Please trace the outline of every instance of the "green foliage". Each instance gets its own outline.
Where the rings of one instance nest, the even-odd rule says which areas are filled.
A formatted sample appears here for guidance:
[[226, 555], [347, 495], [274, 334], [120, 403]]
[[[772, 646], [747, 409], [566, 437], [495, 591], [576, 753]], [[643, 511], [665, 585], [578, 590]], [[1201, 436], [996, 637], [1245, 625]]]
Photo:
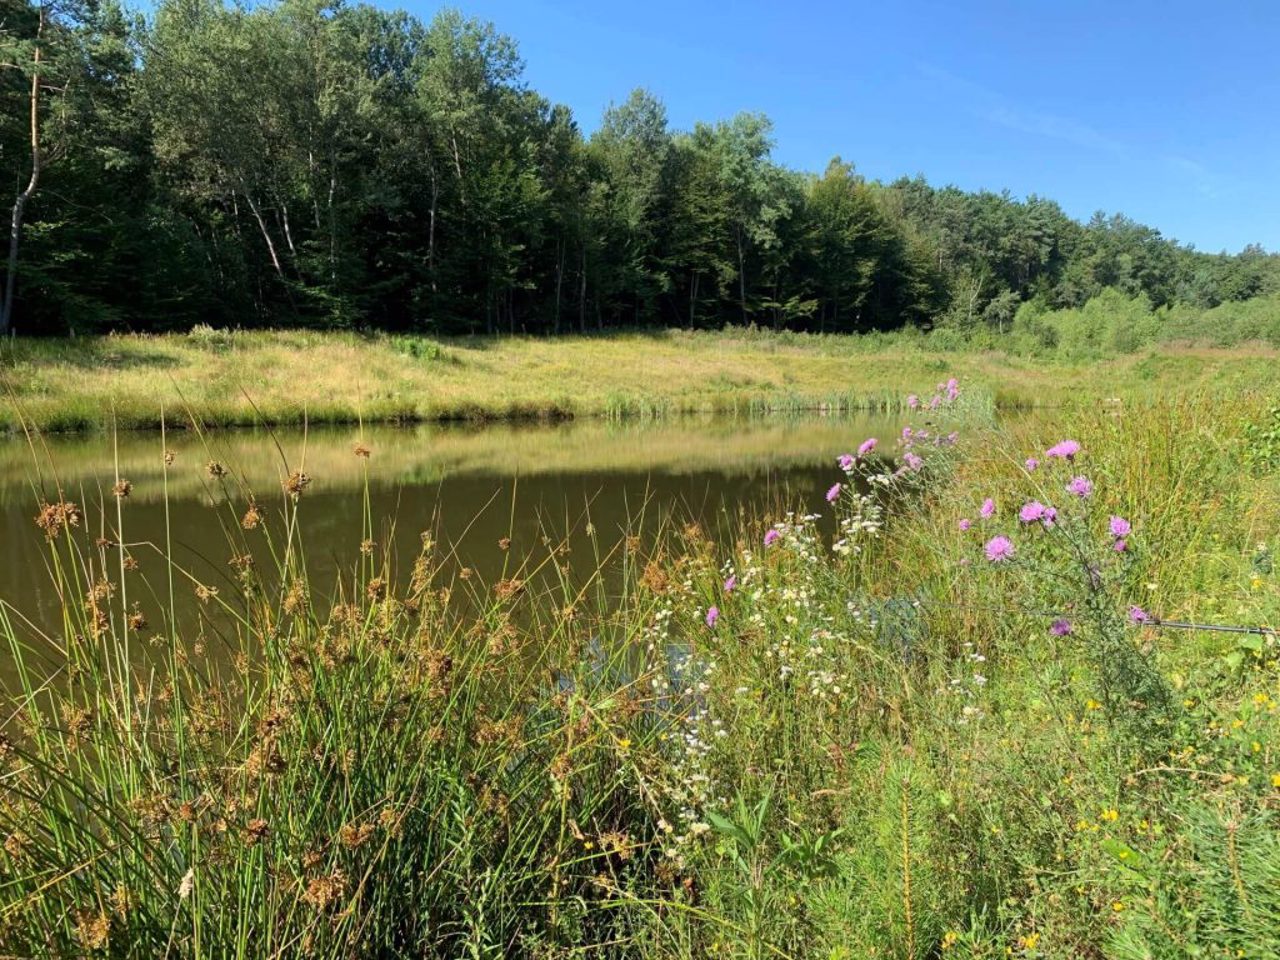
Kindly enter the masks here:
[[[1280, 337], [1270, 299], [1280, 288], [1280, 261], [1255, 246], [1232, 256], [1195, 253], [1120, 215], [1076, 222], [1045, 198], [931, 187], [923, 179], [871, 182], [837, 156], [820, 175], [788, 170], [773, 159], [772, 123], [754, 112], [672, 131], [663, 103], [643, 89], [608, 109], [594, 135], [585, 139], [570, 112], [528, 87], [515, 41], [487, 23], [444, 9], [427, 22], [365, 5], [299, 0], [244, 6], [217, 0], [162, 0], [148, 20], [130, 19], [114, 2], [52, 5], [16, 0], [0, 26], [2, 61], [18, 66], [0, 74], [0, 116], [23, 117], [35, 48], [40, 45], [46, 80], [38, 104], [47, 160], [21, 236], [15, 319], [20, 333], [281, 325], [454, 333], [559, 333], [635, 325], [714, 328], [729, 322], [823, 333], [938, 327], [946, 341], [1057, 351], [1081, 358], [1139, 349], [1157, 336], [1237, 342]], [[8, 183], [25, 184], [31, 162], [23, 123], [0, 126], [0, 172]], [[1078, 312], [1031, 330], [1017, 319], [1026, 305]], [[1088, 304], [1101, 298], [1099, 309], [1138, 304], [1114, 319], [1093, 317]], [[48, 22], [36, 43], [40, 9]]]

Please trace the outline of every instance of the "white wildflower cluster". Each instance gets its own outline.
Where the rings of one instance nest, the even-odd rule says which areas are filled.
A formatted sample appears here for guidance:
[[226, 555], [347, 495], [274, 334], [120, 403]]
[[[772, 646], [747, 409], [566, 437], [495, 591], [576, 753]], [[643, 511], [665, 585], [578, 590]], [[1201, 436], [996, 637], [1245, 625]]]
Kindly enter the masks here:
[[956, 697], [964, 701], [958, 723], [963, 724], [981, 720], [985, 714], [980, 704], [982, 692], [989, 680], [984, 673], [986, 658], [971, 642], [965, 642], [964, 646], [965, 652], [962, 664], [953, 675], [946, 686], [936, 691], [941, 695]]
[[841, 556], [848, 556], [861, 552], [861, 541], [878, 536], [883, 526], [882, 509], [875, 498], [866, 494], [860, 494], [845, 499], [852, 503], [851, 510], [845, 515], [838, 518], [839, 535], [832, 545], [833, 552]]
[[672, 811], [670, 820], [663, 818], [659, 823], [665, 855], [683, 864], [684, 850], [690, 842], [709, 831], [703, 812], [717, 800], [714, 792], [709, 759], [714, 741], [727, 736], [723, 722], [712, 715], [708, 699], [716, 669], [716, 661], [695, 656], [687, 650], [673, 649], [671, 631], [675, 611], [669, 600], [656, 613], [645, 633], [650, 682], [656, 698], [663, 706], [668, 726], [662, 735], [671, 773], [659, 786]]

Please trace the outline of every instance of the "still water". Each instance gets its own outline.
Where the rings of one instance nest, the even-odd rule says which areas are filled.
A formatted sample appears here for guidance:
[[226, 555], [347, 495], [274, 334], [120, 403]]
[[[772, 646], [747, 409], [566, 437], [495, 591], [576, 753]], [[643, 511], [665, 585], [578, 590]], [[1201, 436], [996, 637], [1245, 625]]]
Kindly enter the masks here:
[[[98, 537], [127, 544], [153, 594], [134, 592], [160, 607], [167, 506], [172, 558], [194, 578], [179, 585], [180, 607], [191, 603], [191, 583], [230, 587], [234, 574], [227, 559], [244, 547], [265, 557], [267, 538], [284, 534], [282, 481], [297, 470], [311, 478], [300, 501], [299, 535], [316, 592], [326, 591], [359, 562], [367, 509], [378, 554], [388, 553], [400, 574], [408, 570], [427, 531], [457, 569], [491, 584], [524, 564], [535, 564], [558, 546], [562, 566], [593, 568], [628, 532], [651, 537], [662, 523], [698, 523], [711, 538], [727, 538], [741, 519], [792, 507], [823, 513], [823, 494], [839, 476], [834, 459], [870, 436], [893, 437], [896, 421], [855, 416], [767, 420], [688, 419], [656, 424], [612, 424], [592, 421], [542, 425], [430, 426], [222, 432], [202, 437], [188, 433], [46, 438], [34, 448], [21, 440], [0, 441], [0, 599], [53, 636], [61, 630], [60, 605], [49, 574], [50, 548], [34, 521], [40, 499], [56, 500], [59, 487], [85, 511], [78, 539], [88, 551]], [[266, 528], [246, 533], [239, 525], [251, 493], [260, 507]], [[118, 476], [133, 485], [121, 507], [123, 527], [117, 530], [116, 500], [111, 491]], [[225, 477], [210, 477], [210, 461], [223, 465]]]

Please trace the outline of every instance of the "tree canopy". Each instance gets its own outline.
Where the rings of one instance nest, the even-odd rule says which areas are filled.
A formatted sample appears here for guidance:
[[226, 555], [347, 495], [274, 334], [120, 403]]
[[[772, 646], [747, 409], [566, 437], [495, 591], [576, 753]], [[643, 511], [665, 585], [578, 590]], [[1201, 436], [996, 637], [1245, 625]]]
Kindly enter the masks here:
[[568, 108], [551, 103], [526, 84], [516, 43], [490, 25], [447, 9], [426, 23], [409, 15], [339, 0], [289, 0], [243, 7], [218, 0], [160, 0], [149, 19], [128, 14], [115, 0], [0, 0], [0, 166], [12, 211], [7, 279], [13, 306], [0, 319], [26, 334], [183, 328], [194, 324], [368, 327], [441, 333], [517, 331], [551, 333], [637, 325], [713, 326], [748, 322], [795, 329], [854, 332], [910, 325], [1005, 330], [1022, 302], [1076, 308], [1108, 288], [1163, 304], [1215, 305], [1280, 289], [1280, 259], [1253, 246], [1235, 255], [1200, 253], [1118, 214], [1076, 222], [1048, 199], [935, 187], [920, 178], [872, 182], [838, 156], [820, 174], [791, 170], [774, 161], [772, 123], [756, 112], [673, 131], [663, 103], [643, 89], [608, 109], [592, 136], [584, 136]]

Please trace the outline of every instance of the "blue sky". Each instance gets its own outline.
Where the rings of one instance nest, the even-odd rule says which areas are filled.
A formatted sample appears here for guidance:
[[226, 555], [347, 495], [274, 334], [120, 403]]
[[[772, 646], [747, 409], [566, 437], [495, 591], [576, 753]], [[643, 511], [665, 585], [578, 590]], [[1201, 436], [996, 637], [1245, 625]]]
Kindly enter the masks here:
[[[885, 179], [921, 173], [934, 183], [1050, 196], [1072, 216], [1087, 218], [1094, 210], [1121, 211], [1201, 250], [1236, 250], [1253, 241], [1280, 251], [1280, 69], [1280, 2], [1110, 0], [901, 2], [707, 2], [703, 0], [457, 0], [462, 12], [492, 21], [519, 42], [531, 85], [554, 101], [569, 104], [585, 131], [593, 130], [604, 107], [641, 85], [661, 96], [677, 129], [745, 110], [766, 112], [775, 122], [776, 160], [798, 168], [819, 170], [837, 153], [870, 177]], [[429, 18], [440, 5], [420, 0], [374, 0]]]

